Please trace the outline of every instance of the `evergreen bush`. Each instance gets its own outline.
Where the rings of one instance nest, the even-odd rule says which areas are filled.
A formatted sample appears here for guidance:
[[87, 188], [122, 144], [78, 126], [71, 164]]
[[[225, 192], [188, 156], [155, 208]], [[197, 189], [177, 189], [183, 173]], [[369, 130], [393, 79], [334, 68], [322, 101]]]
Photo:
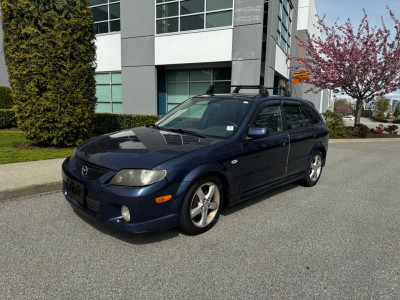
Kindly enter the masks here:
[[346, 136], [347, 134], [345, 125], [342, 117], [338, 113], [330, 111], [326, 111], [328, 112], [323, 113], [324, 118], [327, 125], [329, 129], [329, 135], [330, 137], [341, 136]]
[[13, 101], [10, 87], [0, 86], [0, 109], [11, 109], [13, 105]]
[[55, 145], [74, 145], [90, 137], [93, 124], [95, 101], [95, 82], [94, 78], [95, 66], [95, 50], [92, 13], [87, 0], [1, 0], [1, 16], [3, 29], [5, 58], [9, 74], [9, 79], [15, 104], [15, 111], [19, 128], [23, 131], [27, 138], [34, 142]]
[[17, 125], [17, 121], [15, 117], [15, 115], [13, 111], [9, 109], [0, 109], [0, 129], [11, 128], [16, 127]]

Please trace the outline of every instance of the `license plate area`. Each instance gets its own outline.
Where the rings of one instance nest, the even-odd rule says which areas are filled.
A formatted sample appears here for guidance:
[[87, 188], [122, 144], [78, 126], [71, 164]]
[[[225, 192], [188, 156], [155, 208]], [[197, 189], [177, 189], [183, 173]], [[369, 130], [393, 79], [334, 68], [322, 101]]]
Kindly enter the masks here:
[[85, 189], [83, 185], [73, 180], [69, 179], [67, 181], [67, 194], [73, 199], [79, 203], [83, 206], [86, 206], [85, 191]]

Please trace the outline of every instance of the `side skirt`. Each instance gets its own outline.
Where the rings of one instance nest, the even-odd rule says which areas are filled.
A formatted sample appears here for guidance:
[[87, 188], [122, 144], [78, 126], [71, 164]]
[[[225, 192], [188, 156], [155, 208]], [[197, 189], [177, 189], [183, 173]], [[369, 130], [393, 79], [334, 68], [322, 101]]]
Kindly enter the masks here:
[[284, 185], [300, 180], [304, 178], [304, 172], [300, 172], [300, 173], [295, 174], [283, 179], [274, 182], [257, 188], [250, 191], [245, 192], [245, 193], [233, 195], [230, 196], [228, 201], [227, 206], [231, 206], [237, 204], [250, 198], [254, 197], [263, 193], [267, 191], [278, 187]]

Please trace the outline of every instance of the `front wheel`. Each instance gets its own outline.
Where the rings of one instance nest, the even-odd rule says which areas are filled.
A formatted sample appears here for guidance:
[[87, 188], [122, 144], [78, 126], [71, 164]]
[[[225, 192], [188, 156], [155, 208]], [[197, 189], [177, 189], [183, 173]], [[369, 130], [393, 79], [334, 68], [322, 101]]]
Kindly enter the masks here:
[[223, 192], [220, 180], [214, 176], [207, 176], [200, 179], [194, 183], [187, 193], [183, 201], [180, 213], [180, 227], [186, 232], [194, 235], [202, 233], [211, 228], [218, 220], [223, 199]]
[[304, 179], [303, 180], [304, 185], [309, 186], [314, 186], [318, 181], [321, 175], [322, 171], [323, 157], [321, 151], [317, 150], [314, 154], [310, 164], [306, 170]]

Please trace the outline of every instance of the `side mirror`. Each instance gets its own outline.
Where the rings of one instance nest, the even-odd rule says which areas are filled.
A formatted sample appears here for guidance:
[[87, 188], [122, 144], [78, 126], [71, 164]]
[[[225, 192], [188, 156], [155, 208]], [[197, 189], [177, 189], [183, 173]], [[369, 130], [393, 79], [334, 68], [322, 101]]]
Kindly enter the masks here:
[[251, 127], [248, 132], [248, 137], [255, 138], [259, 138], [266, 137], [269, 133], [267, 128], [253, 127]]

